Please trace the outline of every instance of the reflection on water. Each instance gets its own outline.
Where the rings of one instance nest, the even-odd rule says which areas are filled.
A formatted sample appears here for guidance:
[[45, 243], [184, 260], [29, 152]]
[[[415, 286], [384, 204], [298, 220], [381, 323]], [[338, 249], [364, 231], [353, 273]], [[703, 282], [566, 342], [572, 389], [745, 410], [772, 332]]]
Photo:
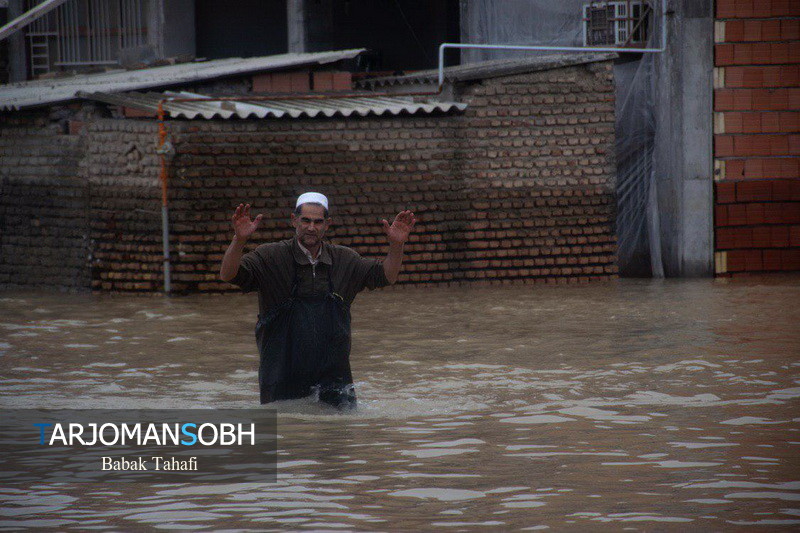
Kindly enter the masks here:
[[[196, 485], [33, 485], [0, 489], [0, 527], [108, 529], [329, 529], [404, 530], [427, 529], [630, 529], [719, 530], [738, 526], [794, 529], [800, 522], [799, 412], [800, 282], [787, 278], [772, 282], [629, 281], [586, 287], [472, 289], [390, 290], [361, 294], [354, 305], [352, 365], [359, 397], [359, 411], [344, 415], [307, 401], [279, 402], [279, 476], [276, 484]], [[257, 302], [248, 295], [182, 297], [76, 296], [0, 293], [0, 404], [4, 407], [93, 408], [250, 407], [257, 401], [257, 355], [253, 333]]]

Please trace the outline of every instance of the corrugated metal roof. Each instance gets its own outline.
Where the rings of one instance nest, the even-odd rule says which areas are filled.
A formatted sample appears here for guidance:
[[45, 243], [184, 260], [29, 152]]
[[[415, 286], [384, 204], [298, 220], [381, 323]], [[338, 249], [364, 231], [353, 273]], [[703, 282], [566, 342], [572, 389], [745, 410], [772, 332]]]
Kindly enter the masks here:
[[77, 75], [72, 77], [30, 81], [0, 86], [0, 110], [12, 110], [21, 108], [67, 101], [75, 99], [78, 91], [92, 90], [112, 93], [117, 92], [170, 86], [248, 73], [278, 70], [316, 64], [324, 64], [354, 58], [365, 49], [353, 49], [340, 51], [312, 53], [297, 53], [247, 58], [234, 58], [188, 63], [135, 70], [122, 70], [96, 74]]
[[[488, 78], [518, 74], [608, 60], [618, 57], [616, 53], [565, 53], [534, 57], [484, 61], [449, 67], [444, 68], [444, 78], [446, 82], [454, 82]], [[427, 84], [438, 85], [438, 70], [433, 69], [413, 73], [405, 75], [367, 79], [358, 82], [355, 86], [363, 88], [372, 88], [398, 85]]]
[[[263, 100], [244, 102], [232, 101], [186, 102], [165, 102], [164, 110], [171, 118], [204, 119], [255, 118], [283, 118], [385, 115], [447, 113], [453, 111], [463, 111], [468, 104], [451, 102], [416, 102], [410, 97], [374, 97], [366, 95], [362, 97], [334, 97], [322, 99], [295, 99]], [[100, 101], [114, 105], [121, 105], [147, 111], [156, 112], [160, 100], [166, 97], [181, 98], [211, 98], [194, 93], [165, 91], [167, 92], [112, 94], [99, 92], [91, 93], [81, 92], [80, 97]]]

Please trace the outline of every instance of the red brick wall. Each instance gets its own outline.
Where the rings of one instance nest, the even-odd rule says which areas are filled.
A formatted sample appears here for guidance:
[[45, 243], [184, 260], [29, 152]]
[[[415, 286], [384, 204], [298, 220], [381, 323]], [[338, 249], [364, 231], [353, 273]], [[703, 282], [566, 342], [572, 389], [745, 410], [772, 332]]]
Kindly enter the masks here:
[[793, 0], [717, 0], [715, 39], [715, 139], [716, 195], [715, 202], [716, 270], [719, 276], [732, 276], [755, 272], [800, 271], [800, 119], [800, 2]]

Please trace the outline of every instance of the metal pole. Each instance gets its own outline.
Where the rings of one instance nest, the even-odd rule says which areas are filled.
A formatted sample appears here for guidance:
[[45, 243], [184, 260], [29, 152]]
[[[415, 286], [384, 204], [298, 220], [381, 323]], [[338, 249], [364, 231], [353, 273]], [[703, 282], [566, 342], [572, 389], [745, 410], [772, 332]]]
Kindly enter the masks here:
[[164, 287], [164, 292], [169, 294], [171, 290], [170, 258], [168, 212], [167, 191], [167, 163], [168, 149], [166, 140], [167, 134], [164, 122], [164, 116], [163, 101], [160, 101], [158, 108], [159, 133], [159, 148], [157, 151], [161, 156], [160, 178], [162, 189], [162, 228]]
[[165, 293], [169, 294], [171, 290], [171, 279], [170, 258], [169, 235], [168, 212], [168, 206], [162, 203], [162, 230], [163, 252], [163, 265], [164, 277], [163, 284]]

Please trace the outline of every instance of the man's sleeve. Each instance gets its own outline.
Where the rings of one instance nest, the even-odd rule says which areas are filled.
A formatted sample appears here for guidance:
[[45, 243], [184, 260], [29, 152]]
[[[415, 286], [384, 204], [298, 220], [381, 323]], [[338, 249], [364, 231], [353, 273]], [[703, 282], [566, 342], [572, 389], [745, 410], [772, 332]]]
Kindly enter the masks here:
[[384, 287], [390, 284], [385, 274], [382, 263], [375, 259], [364, 258], [356, 253], [356, 271], [362, 281], [359, 288], [361, 290], [366, 287], [371, 290], [378, 288]]
[[243, 293], [248, 293], [258, 289], [259, 267], [260, 258], [254, 250], [242, 256], [237, 274], [230, 281], [230, 283], [239, 286]]

